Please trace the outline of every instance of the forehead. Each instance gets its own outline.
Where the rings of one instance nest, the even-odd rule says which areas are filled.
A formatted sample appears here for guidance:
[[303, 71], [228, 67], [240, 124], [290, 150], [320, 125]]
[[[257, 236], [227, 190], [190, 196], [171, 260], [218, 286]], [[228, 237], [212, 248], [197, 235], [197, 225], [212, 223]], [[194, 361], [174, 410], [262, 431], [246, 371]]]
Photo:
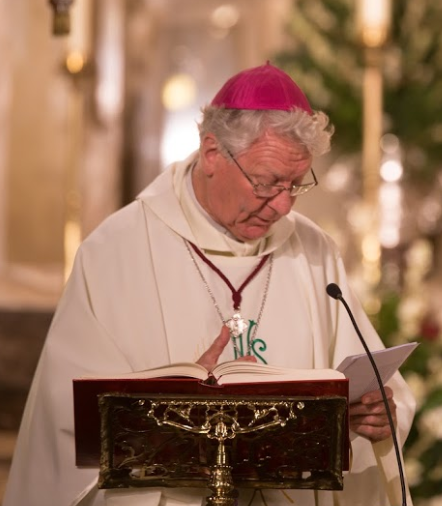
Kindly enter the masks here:
[[306, 147], [301, 143], [286, 137], [279, 136], [269, 131], [261, 137], [246, 150], [239, 155], [245, 160], [257, 167], [265, 167], [276, 170], [289, 168], [294, 169], [298, 168], [301, 171], [306, 170], [310, 167], [312, 160], [312, 156]]

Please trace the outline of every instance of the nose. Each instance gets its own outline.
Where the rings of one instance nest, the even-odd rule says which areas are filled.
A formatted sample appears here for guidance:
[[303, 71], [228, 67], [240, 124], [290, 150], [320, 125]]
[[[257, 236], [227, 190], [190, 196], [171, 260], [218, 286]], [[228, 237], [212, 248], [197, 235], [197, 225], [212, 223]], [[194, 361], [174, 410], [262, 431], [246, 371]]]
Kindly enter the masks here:
[[290, 211], [296, 199], [295, 197], [290, 196], [290, 193], [286, 190], [284, 190], [268, 201], [268, 206], [270, 207], [275, 211], [281, 216], [287, 215]]

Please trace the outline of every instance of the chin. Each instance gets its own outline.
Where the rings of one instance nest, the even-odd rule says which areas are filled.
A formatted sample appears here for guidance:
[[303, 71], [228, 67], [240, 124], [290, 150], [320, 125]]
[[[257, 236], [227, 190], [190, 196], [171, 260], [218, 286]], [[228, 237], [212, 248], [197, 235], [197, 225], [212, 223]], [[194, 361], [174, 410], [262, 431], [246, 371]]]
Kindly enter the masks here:
[[254, 241], [263, 238], [268, 232], [270, 227], [252, 227], [252, 229], [251, 230], [245, 231], [242, 233], [234, 234], [237, 239], [241, 241], [247, 242], [248, 241]]

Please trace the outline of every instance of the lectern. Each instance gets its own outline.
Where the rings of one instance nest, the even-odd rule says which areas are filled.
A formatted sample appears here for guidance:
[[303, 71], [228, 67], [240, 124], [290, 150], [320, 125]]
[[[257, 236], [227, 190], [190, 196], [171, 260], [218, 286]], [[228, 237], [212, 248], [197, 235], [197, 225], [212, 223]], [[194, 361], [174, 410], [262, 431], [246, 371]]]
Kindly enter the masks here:
[[77, 466], [99, 466], [99, 488], [141, 487], [200, 487], [212, 491], [206, 500], [209, 506], [233, 506], [239, 488], [252, 488], [341, 490], [343, 486], [342, 472], [348, 468], [348, 380], [293, 381], [281, 383], [240, 384], [212, 387], [190, 380], [163, 379], [159, 380], [75, 380], [74, 387]]

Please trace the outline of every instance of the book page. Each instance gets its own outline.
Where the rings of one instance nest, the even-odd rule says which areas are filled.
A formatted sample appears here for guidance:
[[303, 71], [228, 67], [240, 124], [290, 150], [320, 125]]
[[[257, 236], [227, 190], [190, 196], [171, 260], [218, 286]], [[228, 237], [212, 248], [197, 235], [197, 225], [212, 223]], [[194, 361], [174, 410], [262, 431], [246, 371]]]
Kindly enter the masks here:
[[[350, 356], [343, 360], [337, 368], [337, 370], [342, 372], [349, 380], [349, 403], [358, 401], [365, 393], [380, 389], [370, 361], [366, 353], [361, 354]], [[373, 358], [377, 366], [384, 385], [389, 380], [415, 348], [417, 347], [418, 343], [412, 342], [372, 352]]]
[[250, 362], [233, 361], [220, 364], [213, 370], [213, 374], [217, 378], [218, 384], [249, 383], [287, 381], [302, 381], [332, 379], [345, 379], [344, 374], [333, 369], [292, 369]]
[[147, 379], [171, 377], [188, 377], [202, 380], [203, 381], [208, 378], [208, 372], [206, 368], [196, 363], [186, 362], [170, 364], [151, 369], [118, 374], [118, 373], [99, 376], [94, 375], [88, 376], [83, 376], [83, 379]]
[[[285, 368], [258, 363], [241, 361], [228, 361], [217, 365], [213, 371], [213, 375], [217, 380], [218, 384], [249, 383], [285, 381], [320, 380], [329, 379], [345, 379], [344, 374], [333, 369], [295, 369]], [[191, 363], [183, 362], [166, 365], [151, 369], [119, 374], [111, 374], [99, 376], [95, 375], [85, 376], [81, 379], [102, 379], [111, 380], [120, 379], [124, 380], [129, 379], [149, 379], [171, 377], [187, 377], [199, 379], [203, 381], [207, 380], [209, 376], [208, 371], [202, 366], [196, 363]]]

